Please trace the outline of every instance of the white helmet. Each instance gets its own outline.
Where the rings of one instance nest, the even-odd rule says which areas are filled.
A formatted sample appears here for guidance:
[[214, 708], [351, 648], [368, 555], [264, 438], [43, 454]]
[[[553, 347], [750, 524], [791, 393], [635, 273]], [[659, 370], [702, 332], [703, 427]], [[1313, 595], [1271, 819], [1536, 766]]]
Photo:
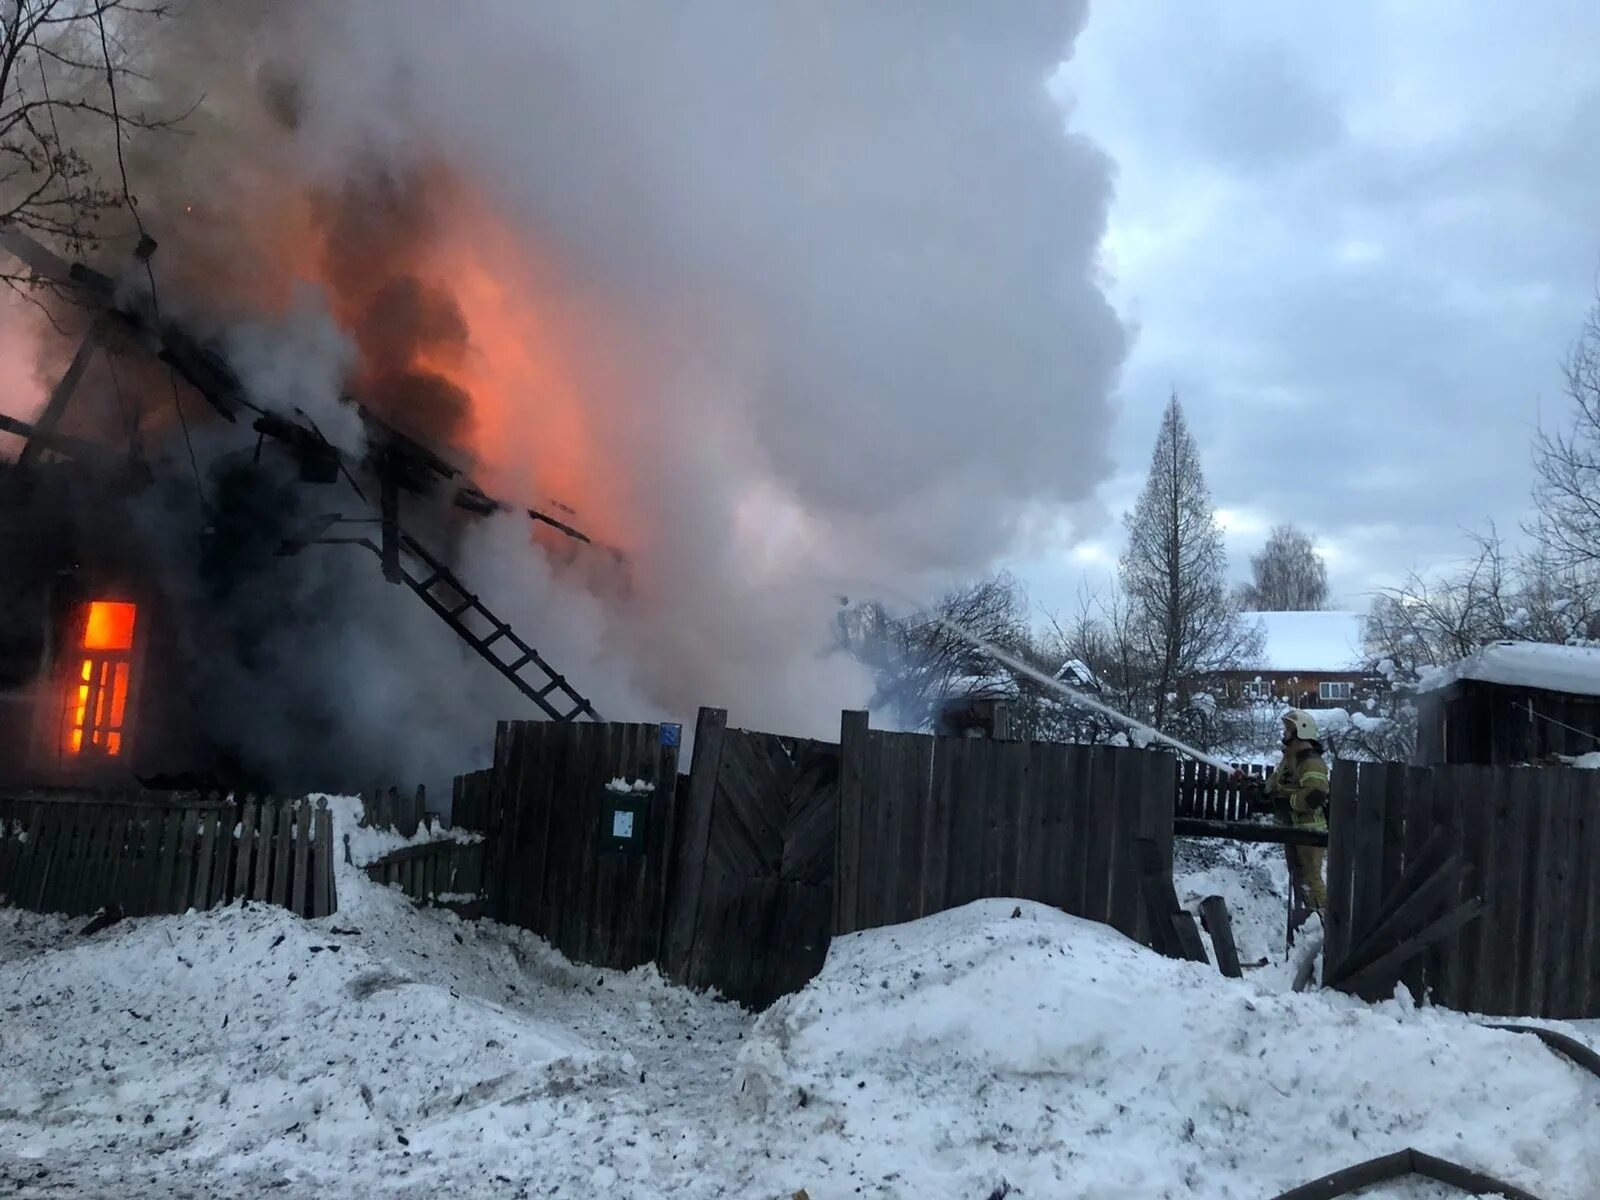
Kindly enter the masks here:
[[1318, 728], [1313, 718], [1307, 713], [1301, 710], [1295, 709], [1284, 714], [1282, 721], [1292, 732], [1295, 739], [1308, 742], [1318, 740], [1319, 736]]

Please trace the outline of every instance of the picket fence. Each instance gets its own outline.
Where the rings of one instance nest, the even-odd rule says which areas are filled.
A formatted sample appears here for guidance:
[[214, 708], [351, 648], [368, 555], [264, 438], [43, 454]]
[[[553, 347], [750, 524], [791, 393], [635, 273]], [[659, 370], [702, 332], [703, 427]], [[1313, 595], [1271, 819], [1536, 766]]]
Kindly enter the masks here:
[[331, 815], [325, 801], [246, 798], [241, 805], [223, 797], [135, 795], [36, 795], [0, 798], [0, 900], [23, 909], [80, 916], [114, 908], [126, 916], [183, 913], [244, 899], [277, 904], [305, 917], [325, 916], [337, 910]]

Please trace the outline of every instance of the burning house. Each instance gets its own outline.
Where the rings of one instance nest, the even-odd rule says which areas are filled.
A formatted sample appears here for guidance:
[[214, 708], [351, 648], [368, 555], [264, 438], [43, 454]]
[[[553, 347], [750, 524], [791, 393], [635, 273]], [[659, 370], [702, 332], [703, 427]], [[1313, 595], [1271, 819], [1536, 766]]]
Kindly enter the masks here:
[[[0, 250], [9, 251], [60, 289], [66, 312], [88, 317], [82, 345], [34, 422], [0, 416], [0, 430], [20, 441], [15, 459], [0, 460], [0, 783], [105, 786], [196, 784], [261, 788], [308, 785], [308, 775], [350, 749], [339, 744], [337, 714], [266, 712], [283, 697], [251, 682], [269, 676], [281, 657], [303, 653], [310, 676], [315, 642], [294, 650], [295, 629], [316, 624], [339, 580], [370, 582], [379, 579], [408, 592], [436, 621], [434, 635], [456, 641], [515, 688], [532, 708], [555, 721], [595, 717], [590, 701], [458, 576], [449, 559], [464, 524], [505, 509], [438, 454], [351, 399], [363, 433], [355, 451], [335, 446], [306, 414], [276, 410], [254, 399], [217, 345], [196, 339], [146, 299], [125, 300], [108, 279], [80, 265], [66, 264], [15, 228], [0, 228]], [[87, 361], [98, 351], [157, 357], [171, 370], [170, 386], [203, 397], [215, 419], [203, 430], [169, 429], [169, 439], [203, 436], [215, 442], [203, 481], [194, 458], [150, 456], [135, 437], [120, 445], [75, 429], [74, 401]], [[619, 572], [621, 555], [598, 548], [562, 514], [529, 508], [529, 520], [569, 548], [590, 550]], [[273, 720], [305, 730], [301, 746], [322, 745], [315, 754], [284, 753], [237, 731], [270, 727]], [[305, 555], [342, 554], [352, 559], [303, 586]]]

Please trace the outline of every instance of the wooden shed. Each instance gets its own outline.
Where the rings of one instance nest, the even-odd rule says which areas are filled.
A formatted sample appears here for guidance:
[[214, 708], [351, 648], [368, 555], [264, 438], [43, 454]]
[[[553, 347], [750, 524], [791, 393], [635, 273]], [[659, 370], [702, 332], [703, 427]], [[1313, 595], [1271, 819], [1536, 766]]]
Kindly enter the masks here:
[[1497, 642], [1450, 666], [1425, 677], [1419, 689], [1416, 764], [1426, 766], [1451, 763], [1503, 765], [1552, 761], [1600, 751], [1600, 649], [1526, 642]]

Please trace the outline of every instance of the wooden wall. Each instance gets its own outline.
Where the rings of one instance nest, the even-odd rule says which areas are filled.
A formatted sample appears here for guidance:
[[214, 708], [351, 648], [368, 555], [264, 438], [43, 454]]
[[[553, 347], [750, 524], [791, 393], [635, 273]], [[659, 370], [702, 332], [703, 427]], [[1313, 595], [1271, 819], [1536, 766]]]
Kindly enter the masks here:
[[[484, 871], [488, 916], [537, 932], [573, 960], [622, 970], [655, 961], [664, 912], [668, 847], [673, 843], [678, 755], [678, 726], [517, 721], [498, 724], [494, 772], [485, 821], [490, 844]], [[600, 822], [607, 783], [618, 778], [655, 784], [645, 817], [646, 847], [639, 854], [602, 852]]]
[[935, 737], [870, 730], [865, 713], [845, 713], [842, 738], [834, 933], [845, 933], [911, 920], [989, 896], [1030, 899], [1108, 924], [1148, 944], [1149, 924], [1141, 894], [1140, 838], [1154, 841], [1163, 869], [1171, 868], [1175, 760], [1169, 755], [1113, 747]]
[[[1326, 960], [1335, 970], [1401, 905], [1431, 904], [1439, 922], [1481, 898], [1481, 912], [1404, 964], [1397, 978], [1417, 997], [1460, 1010], [1489, 1014], [1578, 1019], [1600, 1017], [1600, 772], [1555, 768], [1450, 766], [1427, 769], [1394, 764], [1342, 763], [1334, 772], [1328, 874], [1330, 912]], [[1393, 989], [1392, 977], [1365, 991], [1372, 999]], [[1430, 879], [1441, 895], [1427, 894]], [[1460, 869], [1445, 870], [1454, 857]]]
[[1474, 680], [1463, 680], [1418, 697], [1418, 729], [1415, 761], [1418, 765], [1465, 764], [1493, 766], [1542, 761], [1552, 755], [1577, 756], [1600, 748], [1600, 698], [1506, 686]]

